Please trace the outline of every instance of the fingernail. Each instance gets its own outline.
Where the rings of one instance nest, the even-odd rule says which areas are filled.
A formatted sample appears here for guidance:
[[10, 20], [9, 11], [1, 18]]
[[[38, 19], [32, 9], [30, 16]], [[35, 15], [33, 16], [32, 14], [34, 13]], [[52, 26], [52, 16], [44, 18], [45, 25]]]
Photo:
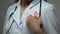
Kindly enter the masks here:
[[34, 13], [35, 18], [36, 17], [38, 17], [38, 14], [36, 10]]

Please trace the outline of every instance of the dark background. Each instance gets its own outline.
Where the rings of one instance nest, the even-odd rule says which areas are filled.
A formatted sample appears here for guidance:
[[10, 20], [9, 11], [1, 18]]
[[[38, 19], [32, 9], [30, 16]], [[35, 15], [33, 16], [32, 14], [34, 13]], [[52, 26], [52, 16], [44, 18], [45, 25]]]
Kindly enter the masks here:
[[[5, 17], [6, 13], [7, 10], [10, 5], [14, 4], [14, 0], [0, 0], [0, 34], [2, 34], [4, 22]], [[60, 34], [60, 0], [47, 0], [48, 2], [53, 4], [55, 6], [56, 10], [56, 15], [58, 19], [57, 26], [58, 24], [58, 30], [59, 34]]]

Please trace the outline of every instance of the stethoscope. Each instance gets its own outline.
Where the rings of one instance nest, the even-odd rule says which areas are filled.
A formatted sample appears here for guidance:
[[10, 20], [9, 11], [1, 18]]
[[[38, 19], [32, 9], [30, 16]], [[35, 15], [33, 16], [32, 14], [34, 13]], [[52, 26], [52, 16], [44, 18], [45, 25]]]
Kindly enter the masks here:
[[[42, 0], [40, 0], [40, 1], [31, 7], [30, 8], [30, 9], [34, 7], [35, 6], [40, 3], [40, 8], [39, 13], [39, 17], [41, 17], [41, 12]], [[9, 28], [6, 32], [6, 34], [9, 34], [9, 30], [10, 30], [14, 22], [16, 23], [17, 26], [17, 23], [16, 22], [13, 18], [13, 20]], [[14, 10], [15, 11], [11, 13], [9, 17], [9, 21], [10, 19], [13, 15], [18, 7], [16, 6]], [[41, 22], [40, 27], [41, 28], [43, 28], [43, 24]]]

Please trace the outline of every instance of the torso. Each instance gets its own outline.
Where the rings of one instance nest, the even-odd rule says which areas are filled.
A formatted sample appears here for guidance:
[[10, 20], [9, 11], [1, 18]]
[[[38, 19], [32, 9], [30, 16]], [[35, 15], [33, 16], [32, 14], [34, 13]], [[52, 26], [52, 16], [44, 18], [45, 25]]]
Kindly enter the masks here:
[[24, 10], [27, 8], [25, 7], [24, 7], [20, 6], [20, 20], [22, 16], [24, 12]]
[[24, 6], [21, 5], [20, 8], [20, 20], [22, 16], [23, 15], [25, 10], [29, 5], [28, 4]]

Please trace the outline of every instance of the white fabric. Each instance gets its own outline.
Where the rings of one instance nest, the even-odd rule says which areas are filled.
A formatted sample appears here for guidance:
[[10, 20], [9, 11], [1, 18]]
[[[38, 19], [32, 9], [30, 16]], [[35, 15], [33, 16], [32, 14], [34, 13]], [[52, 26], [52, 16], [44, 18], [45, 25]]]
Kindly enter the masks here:
[[[39, 0], [38, 1], [34, 1], [26, 8], [22, 17], [20, 21], [19, 19], [20, 15], [20, 1], [17, 3], [13, 5], [8, 8], [5, 21], [4, 25], [3, 34], [6, 34], [6, 32], [9, 28], [13, 20], [13, 18], [16, 22], [16, 23], [14, 23], [9, 32], [9, 34], [33, 34], [26, 25], [26, 24], [25, 20], [26, 22], [26, 17], [30, 16], [28, 15], [33, 15], [34, 17], [34, 13], [36, 10], [38, 14], [39, 12], [40, 3], [36, 5], [36, 6], [31, 9], [29, 8], [31, 7], [39, 1]], [[55, 9], [53, 5], [44, 1], [42, 1], [42, 9], [41, 16], [43, 23], [44, 30], [45, 34], [57, 34], [57, 32], [56, 29], [57, 31], [56, 20], [54, 11]], [[9, 16], [13, 11], [14, 13], [14, 10], [17, 5], [17, 8], [15, 12], [11, 18], [10, 19], [9, 21], [8, 18], [9, 20]], [[21, 21], [23, 22], [21, 23], [23, 24], [19, 25]], [[16, 24], [17, 22], [17, 25]]]

